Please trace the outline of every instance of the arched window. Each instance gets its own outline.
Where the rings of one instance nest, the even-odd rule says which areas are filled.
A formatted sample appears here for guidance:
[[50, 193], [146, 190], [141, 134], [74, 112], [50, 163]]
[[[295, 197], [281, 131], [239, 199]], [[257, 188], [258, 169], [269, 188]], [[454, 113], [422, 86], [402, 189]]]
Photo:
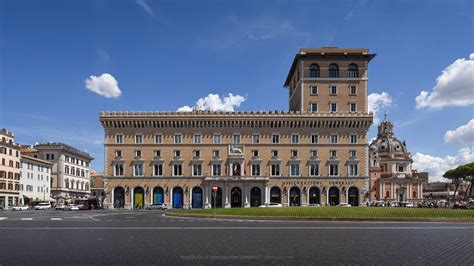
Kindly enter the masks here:
[[309, 73], [311, 78], [316, 78], [320, 77], [320, 69], [318, 64], [311, 64], [309, 68]]
[[351, 78], [357, 78], [358, 76], [358, 68], [357, 64], [356, 64], [353, 63], [348, 66], [348, 77]]
[[339, 76], [339, 68], [337, 64], [333, 63], [329, 65], [329, 77], [332, 78], [338, 78]]
[[417, 191], [413, 191], [412, 194], [413, 196], [411, 197], [415, 199], [416, 197], [417, 199]]

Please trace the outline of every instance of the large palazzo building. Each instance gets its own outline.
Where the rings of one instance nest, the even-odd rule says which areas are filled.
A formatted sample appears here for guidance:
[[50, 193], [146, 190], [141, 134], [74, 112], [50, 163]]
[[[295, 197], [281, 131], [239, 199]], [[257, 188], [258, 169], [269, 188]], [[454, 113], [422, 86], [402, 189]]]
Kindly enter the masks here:
[[[368, 80], [368, 64], [375, 55], [369, 54], [368, 49], [345, 49], [333, 47], [301, 49], [294, 59], [284, 84], [289, 94], [289, 111], [256, 111], [234, 112], [208, 111], [178, 112], [100, 112], [100, 119], [105, 132], [105, 206], [111, 208], [141, 208], [148, 204], [169, 204], [175, 208], [252, 207], [271, 202], [280, 203], [286, 206], [298, 206], [315, 204], [332, 205], [343, 203], [358, 205], [369, 198], [368, 139], [368, 130], [372, 122], [372, 114], [368, 112], [367, 100]], [[212, 193], [213, 184], [218, 186], [217, 194]]]

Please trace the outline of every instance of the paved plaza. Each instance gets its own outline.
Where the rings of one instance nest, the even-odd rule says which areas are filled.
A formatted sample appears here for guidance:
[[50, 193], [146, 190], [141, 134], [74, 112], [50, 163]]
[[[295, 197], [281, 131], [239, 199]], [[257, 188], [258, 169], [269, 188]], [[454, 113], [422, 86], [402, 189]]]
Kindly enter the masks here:
[[389, 264], [472, 265], [474, 261], [472, 254], [474, 223], [411, 223], [389, 222], [342, 222], [231, 220], [171, 217], [160, 211], [89, 211], [67, 212], [50, 210], [46, 211], [0, 212], [0, 233], [3, 239], [9, 239], [0, 243], [1, 256], [0, 265], [89, 264], [155, 264], [159, 263], [176, 264], [316, 264]]

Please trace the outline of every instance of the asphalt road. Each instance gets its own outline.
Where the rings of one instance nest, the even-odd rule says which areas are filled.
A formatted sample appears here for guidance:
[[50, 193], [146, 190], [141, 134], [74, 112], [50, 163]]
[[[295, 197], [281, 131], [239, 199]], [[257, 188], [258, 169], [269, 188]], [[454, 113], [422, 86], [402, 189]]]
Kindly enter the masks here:
[[298, 221], [220, 220], [196, 218], [181, 218], [165, 216], [163, 212], [155, 211], [90, 211], [68, 212], [50, 210], [46, 211], [0, 212], [0, 265], [32, 265], [141, 264], [199, 264], [227, 265], [254, 264], [365, 264], [414, 265], [474, 265], [474, 223], [411, 223], [389, 222], [336, 222]]

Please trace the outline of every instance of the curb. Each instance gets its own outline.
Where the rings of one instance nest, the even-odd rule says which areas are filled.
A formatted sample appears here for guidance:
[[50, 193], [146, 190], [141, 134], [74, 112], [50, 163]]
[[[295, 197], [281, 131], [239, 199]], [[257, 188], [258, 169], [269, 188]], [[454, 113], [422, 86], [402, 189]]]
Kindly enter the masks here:
[[[284, 217], [262, 216], [239, 216], [217, 215], [215, 218], [220, 219], [233, 220], [252, 220], [285, 221], [370, 221], [374, 222], [378, 221], [383, 222], [467, 222], [474, 223], [474, 218], [343, 218], [331, 217], [327, 218], [323, 217]], [[168, 216], [178, 217], [195, 218], [214, 218], [214, 217], [214, 215], [191, 215], [175, 214], [170, 212], [165, 215]]]

